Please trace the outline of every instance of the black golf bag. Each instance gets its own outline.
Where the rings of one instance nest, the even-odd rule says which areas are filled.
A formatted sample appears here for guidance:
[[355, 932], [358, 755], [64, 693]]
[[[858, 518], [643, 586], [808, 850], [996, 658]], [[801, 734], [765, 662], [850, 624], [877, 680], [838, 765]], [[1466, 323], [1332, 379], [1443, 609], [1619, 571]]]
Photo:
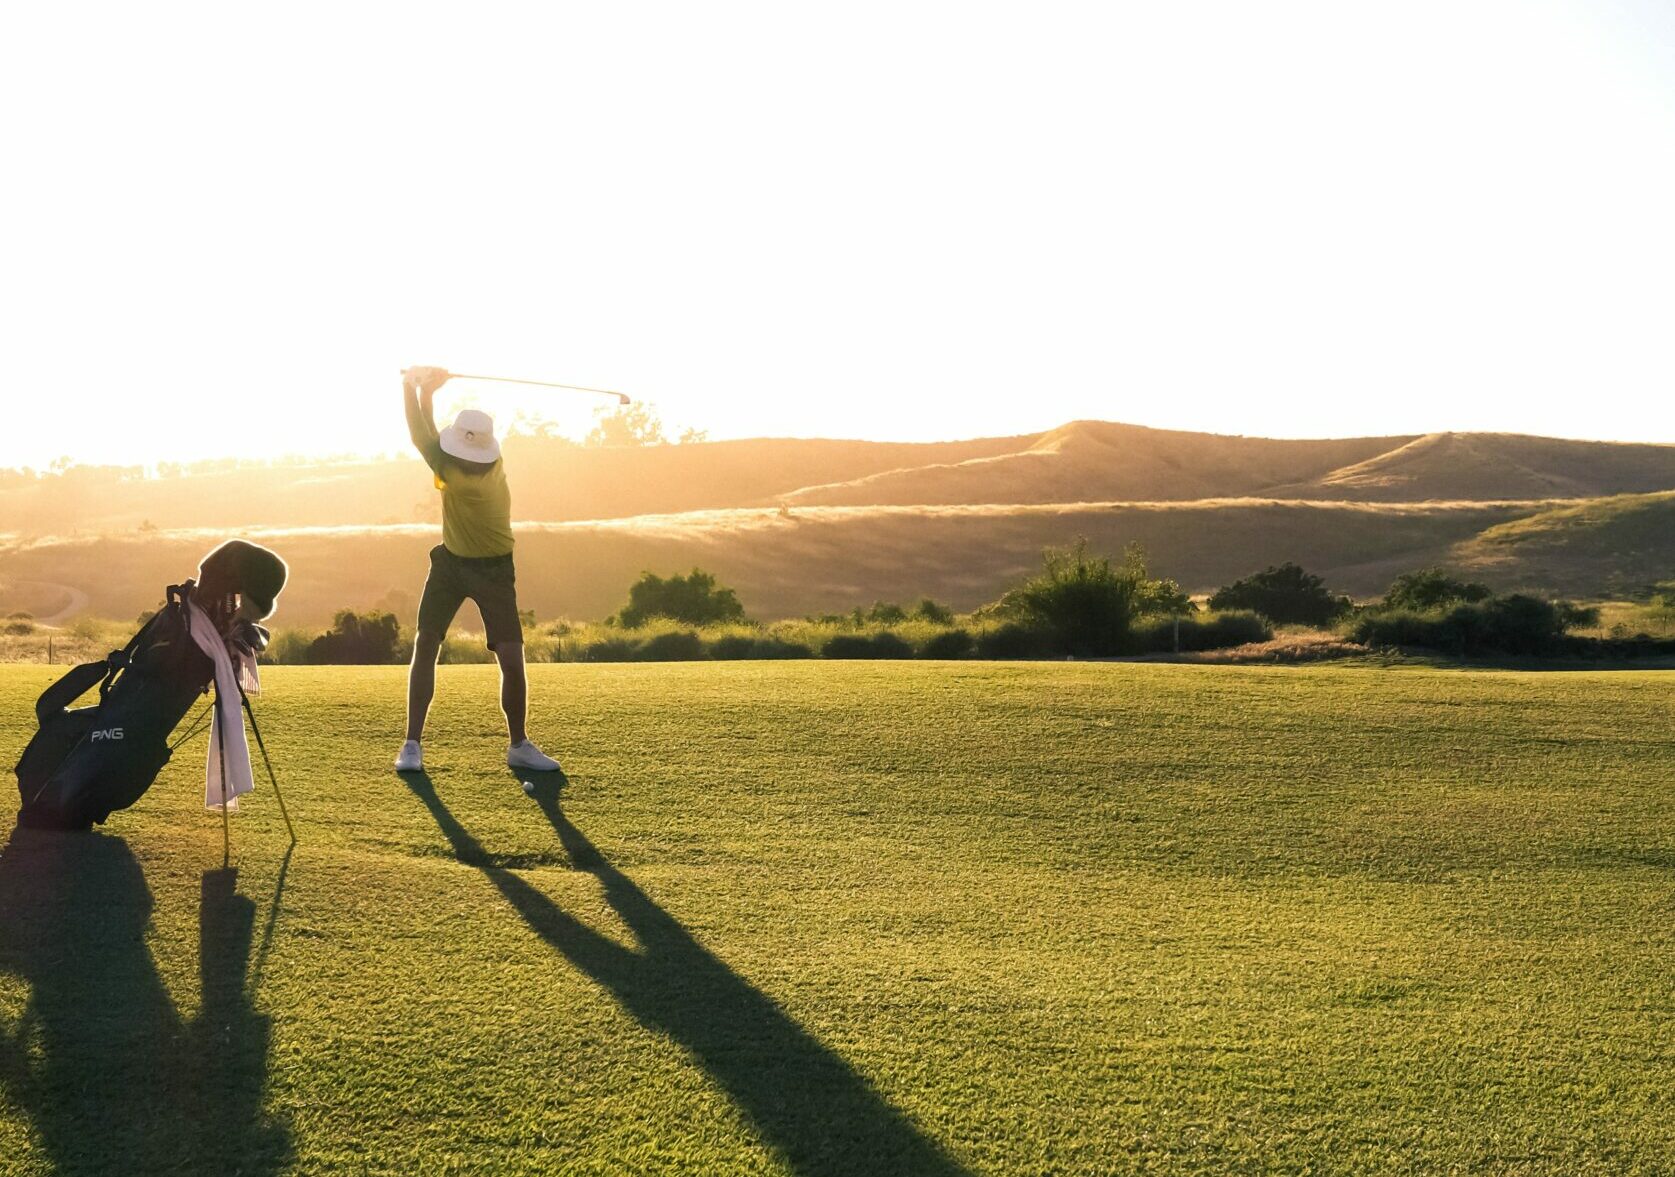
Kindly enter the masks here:
[[[148, 789], [171, 756], [169, 737], [196, 700], [206, 693], [214, 674], [214, 663], [192, 640], [187, 606], [194, 582], [169, 587], [167, 604], [142, 627], [125, 649], [111, 653], [105, 660], [76, 666], [46, 690], [35, 705], [39, 727], [16, 768], [22, 800], [19, 824], [38, 828], [84, 829], [135, 803]], [[94, 705], [73, 709], [69, 706], [97, 685], [100, 697]]]

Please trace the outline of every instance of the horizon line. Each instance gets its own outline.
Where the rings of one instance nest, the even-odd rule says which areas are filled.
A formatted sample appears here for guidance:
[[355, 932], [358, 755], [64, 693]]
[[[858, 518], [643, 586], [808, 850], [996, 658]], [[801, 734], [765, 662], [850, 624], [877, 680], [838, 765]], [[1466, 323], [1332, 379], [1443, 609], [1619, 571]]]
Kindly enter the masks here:
[[[685, 442], [674, 440], [642, 446], [591, 446], [578, 439], [557, 433], [549, 437], [513, 430], [505, 441], [553, 440], [586, 450], [674, 448], [746, 443], [821, 442], [836, 444], [905, 446], [937, 446], [1019, 439], [1036, 439], [1080, 425], [1107, 426], [1157, 433], [1284, 443], [1337, 442], [1370, 440], [1409, 443], [1425, 438], [1451, 436], [1518, 437], [1549, 441], [1632, 446], [1671, 446], [1675, 442], [1533, 432], [1519, 429], [1440, 429], [1383, 433], [1327, 433], [1283, 436], [1186, 428], [1104, 418], [1074, 418], [1044, 429], [1014, 433], [991, 433], [932, 438], [869, 437], [820, 434], [740, 434]], [[418, 459], [404, 443], [388, 450], [296, 452], [265, 456], [234, 452], [210, 455], [158, 457], [145, 462], [126, 462], [84, 458], [62, 452], [39, 464], [0, 460], [0, 471], [13, 474], [34, 473], [38, 478], [72, 468], [138, 470], [153, 478], [163, 465], [189, 467], [230, 462], [256, 467], [354, 465]]]

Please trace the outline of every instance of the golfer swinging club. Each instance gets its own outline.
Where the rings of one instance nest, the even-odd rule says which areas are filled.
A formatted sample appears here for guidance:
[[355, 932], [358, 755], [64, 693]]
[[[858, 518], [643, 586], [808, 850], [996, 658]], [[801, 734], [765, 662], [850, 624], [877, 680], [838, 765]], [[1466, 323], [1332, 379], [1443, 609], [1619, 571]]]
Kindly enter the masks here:
[[414, 367], [402, 373], [405, 407], [411, 438], [430, 468], [443, 505], [443, 543], [430, 552], [430, 568], [421, 600], [409, 679], [406, 739], [394, 763], [398, 771], [420, 771], [423, 767], [421, 740], [435, 685], [435, 668], [443, 638], [462, 603], [468, 598], [478, 604], [489, 644], [501, 669], [501, 702], [509, 733], [508, 767], [533, 771], [553, 771], [561, 767], [526, 737], [527, 688], [522, 631], [516, 597], [509, 487], [490, 415], [470, 408], [459, 413], [454, 424], [438, 433], [434, 422], [433, 395], [451, 375], [436, 367]]

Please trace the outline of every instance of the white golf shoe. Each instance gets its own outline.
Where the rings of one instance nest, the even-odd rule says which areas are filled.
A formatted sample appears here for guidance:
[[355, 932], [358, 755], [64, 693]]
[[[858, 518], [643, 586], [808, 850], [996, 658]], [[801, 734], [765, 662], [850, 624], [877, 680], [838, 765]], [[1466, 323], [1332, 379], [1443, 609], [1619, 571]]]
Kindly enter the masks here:
[[521, 743], [511, 746], [507, 755], [507, 763], [510, 768], [538, 772], [552, 772], [560, 769], [559, 762], [543, 753], [534, 743], [526, 738]]
[[423, 760], [420, 742], [413, 740], [407, 740], [403, 744], [394, 762], [395, 770], [399, 772], [410, 772], [423, 771]]

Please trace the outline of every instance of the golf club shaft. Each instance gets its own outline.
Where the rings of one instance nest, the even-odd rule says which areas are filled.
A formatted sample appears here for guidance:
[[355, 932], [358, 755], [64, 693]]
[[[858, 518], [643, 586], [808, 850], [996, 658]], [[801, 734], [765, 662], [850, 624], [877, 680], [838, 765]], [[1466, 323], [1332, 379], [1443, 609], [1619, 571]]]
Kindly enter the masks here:
[[616, 397], [624, 405], [631, 403], [630, 397], [618, 391], [559, 383], [493, 376], [450, 373], [450, 379], [460, 379], [502, 382], [533, 386], [554, 388]]

